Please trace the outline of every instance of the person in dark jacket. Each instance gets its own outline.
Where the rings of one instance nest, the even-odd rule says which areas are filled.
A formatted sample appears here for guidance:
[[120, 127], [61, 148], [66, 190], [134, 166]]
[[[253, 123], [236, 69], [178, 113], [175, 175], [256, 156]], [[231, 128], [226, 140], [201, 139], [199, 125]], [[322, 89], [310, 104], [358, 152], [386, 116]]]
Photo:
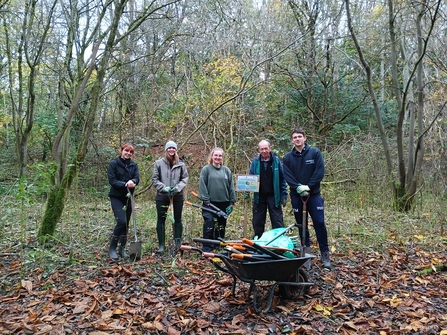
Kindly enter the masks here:
[[[325, 172], [324, 160], [321, 152], [318, 148], [309, 146], [306, 142], [306, 137], [303, 129], [297, 128], [292, 131], [291, 140], [294, 146], [290, 152], [286, 153], [283, 159], [284, 177], [290, 188], [291, 203], [293, 208], [296, 222], [301, 226], [303, 218], [302, 214], [303, 208], [302, 198], [307, 200], [307, 213], [311, 216], [317, 239], [321, 255], [321, 260], [325, 268], [331, 269], [330, 254], [328, 244], [328, 239], [324, 213], [324, 200], [321, 195], [320, 190], [320, 183], [324, 176]], [[310, 248], [310, 242], [309, 231], [306, 229], [304, 240], [306, 248]], [[299, 233], [303, 233], [300, 228]]]
[[[283, 167], [279, 158], [276, 153], [272, 152], [270, 142], [266, 140], [261, 140], [258, 145], [259, 154], [254, 157], [250, 166], [249, 175], [259, 175], [259, 192], [253, 193], [252, 208], [252, 224], [254, 231], [254, 235], [260, 238], [264, 232], [266, 220], [267, 209], [269, 213], [272, 229], [284, 227], [282, 206], [286, 206], [287, 196], [287, 185], [283, 175]], [[249, 192], [245, 192], [244, 198], [249, 198]]]
[[165, 226], [166, 218], [168, 214], [168, 210], [171, 205], [173, 206], [173, 232], [176, 249], [181, 245], [183, 227], [182, 222], [182, 212], [184, 201], [184, 197], [183, 190], [187, 184], [189, 177], [185, 163], [179, 157], [177, 153], [177, 144], [172, 141], [168, 141], [165, 145], [165, 157], [157, 160], [154, 166], [152, 182], [157, 192], [156, 198], [157, 220], [157, 224], [156, 228], [159, 247], [157, 253], [163, 254], [165, 250]]
[[131, 158], [134, 153], [134, 148], [131, 144], [127, 143], [120, 147], [119, 156], [110, 162], [107, 173], [110, 186], [109, 196], [116, 223], [110, 240], [109, 257], [114, 260], [118, 260], [116, 249], [119, 243], [118, 254], [125, 258], [129, 257], [125, 250], [125, 246], [127, 241], [127, 234], [132, 211], [129, 191], [132, 195], [140, 180], [138, 165]]

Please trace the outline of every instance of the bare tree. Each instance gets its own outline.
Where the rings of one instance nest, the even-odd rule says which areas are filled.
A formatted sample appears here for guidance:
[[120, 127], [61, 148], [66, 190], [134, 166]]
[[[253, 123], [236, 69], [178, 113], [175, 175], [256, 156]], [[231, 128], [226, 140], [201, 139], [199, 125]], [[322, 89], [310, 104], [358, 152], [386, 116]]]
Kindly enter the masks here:
[[[397, 15], [392, 0], [388, 0], [389, 33], [391, 42], [390, 61], [394, 93], [398, 108], [397, 137], [397, 173], [395, 178], [393, 174], [393, 158], [389, 149], [388, 139], [386, 135], [381, 112], [374, 88], [371, 68], [358, 39], [352, 23], [352, 17], [349, 0], [345, 0], [348, 28], [355, 45], [361, 63], [365, 72], [368, 89], [373, 105], [387, 164], [388, 177], [392, 184], [396, 209], [403, 211], [411, 209], [414, 196], [417, 191], [418, 182], [421, 175], [421, 168], [424, 155], [424, 137], [427, 131], [433, 125], [434, 119], [425, 126], [423, 120], [425, 116], [424, 103], [424, 95], [425, 87], [423, 71], [427, 48], [438, 16], [440, 1], [414, 3], [410, 8], [415, 10], [416, 19], [415, 26], [416, 44], [405, 43], [407, 45], [414, 45], [416, 50], [412, 50], [416, 56], [414, 62], [410, 64], [410, 59], [399, 60], [398, 41], [396, 34], [396, 19]], [[409, 76], [399, 76], [399, 61], [404, 61], [409, 68]], [[410, 100], [412, 89], [416, 90], [417, 101]], [[404, 122], [406, 114], [410, 115], [408, 124]], [[407, 78], [405, 82], [401, 83], [398, 78]], [[408, 164], [405, 163], [405, 156], [407, 156]], [[435, 119], [440, 115], [441, 110], [434, 118]], [[410, 148], [405, 153], [405, 147]], [[407, 54], [401, 50], [400, 54]], [[417, 113], [417, 124], [415, 121]]]
[[[94, 124], [99, 108], [100, 101], [105, 89], [107, 76], [115, 48], [128, 34], [134, 31], [153, 13], [175, 2], [176, 1], [159, 4], [152, 3], [140, 9], [134, 20], [127, 23], [126, 30], [122, 33], [118, 33], [122, 22], [124, 9], [130, 0], [107, 1], [103, 6], [97, 6], [99, 11], [95, 17], [96, 23], [90, 35], [78, 41], [83, 50], [87, 50], [87, 46], [93, 44], [91, 56], [86, 68], [82, 68], [82, 72], [76, 74], [80, 81], [77, 86], [76, 93], [71, 103], [65, 120], [53, 144], [53, 154], [56, 158], [65, 152], [59, 150], [64, 137], [70, 129], [72, 119], [79, 110], [81, 99], [88, 99], [88, 105], [84, 118], [82, 134], [74, 156], [70, 158], [71, 163], [66, 171], [61, 175], [60, 182], [51, 189], [48, 196], [46, 209], [38, 233], [39, 241], [44, 242], [53, 235], [57, 224], [62, 215], [70, 188], [86, 155], [89, 141], [93, 132]], [[71, 8], [73, 16], [78, 14], [78, 9]], [[81, 26], [76, 27], [77, 34], [81, 35]], [[61, 165], [65, 159], [59, 159]], [[59, 172], [64, 171], [60, 167]]]
[[[38, 9], [38, 0], [30, 0], [25, 3], [19, 36], [10, 36], [11, 27], [16, 25], [12, 22], [8, 22], [7, 17], [3, 16], [3, 24], [6, 40], [6, 48], [8, 64], [9, 90], [9, 94], [11, 102], [16, 145], [16, 149], [20, 160], [20, 177], [26, 174], [28, 151], [28, 145], [29, 139], [34, 123], [36, 103], [36, 93], [35, 88], [37, 77], [37, 73], [45, 50], [45, 46], [49, 30], [51, 30], [54, 11], [58, 1], [56, 0], [50, 3], [48, 8]], [[15, 44], [16, 37], [19, 42]], [[18, 71], [16, 76], [15, 69]]]

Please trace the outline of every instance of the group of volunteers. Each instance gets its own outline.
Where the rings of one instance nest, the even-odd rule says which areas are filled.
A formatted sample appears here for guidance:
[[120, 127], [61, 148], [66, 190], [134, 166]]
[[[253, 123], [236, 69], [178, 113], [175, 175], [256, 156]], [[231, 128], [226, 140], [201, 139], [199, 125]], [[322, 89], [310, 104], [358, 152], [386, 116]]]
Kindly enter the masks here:
[[[259, 176], [259, 189], [252, 195], [252, 224], [255, 237], [260, 238], [264, 232], [266, 219], [268, 210], [272, 229], [284, 227], [283, 211], [281, 207], [286, 206], [289, 186], [290, 198], [296, 222], [300, 227], [303, 223], [303, 205], [305, 200], [307, 211], [312, 220], [320, 252], [320, 258], [324, 268], [331, 269], [331, 265], [324, 211], [324, 201], [320, 192], [320, 183], [325, 173], [324, 159], [320, 150], [307, 144], [304, 130], [296, 127], [291, 134], [292, 150], [284, 155], [282, 162], [276, 153], [272, 151], [270, 141], [261, 140], [258, 145], [259, 154], [255, 155], [250, 166], [249, 174]], [[183, 191], [188, 182], [189, 176], [186, 166], [177, 153], [177, 144], [173, 141], [168, 141], [165, 146], [165, 156], [155, 161], [152, 182], [157, 192], [155, 199], [157, 214], [156, 228], [158, 243], [157, 253], [161, 254], [165, 253], [166, 231], [166, 220], [168, 216], [168, 208], [173, 207], [173, 233], [176, 249], [181, 245], [183, 232], [182, 215], [183, 205], [185, 200]], [[207, 165], [202, 168], [199, 181], [199, 198], [202, 202], [203, 232], [203, 239], [224, 239], [227, 219], [232, 212], [237, 200], [232, 172], [224, 163], [224, 150], [217, 147], [210, 152]], [[110, 162], [108, 170], [108, 179], [111, 186], [109, 196], [116, 223], [110, 239], [109, 257], [116, 261], [119, 257], [128, 258], [125, 248], [132, 209], [130, 202], [134, 191], [140, 180], [138, 166], [131, 158], [134, 153], [134, 147], [127, 143], [121, 146], [119, 156]], [[306, 228], [304, 240], [306, 253], [310, 253], [310, 234]], [[215, 246], [205, 244], [201, 247], [204, 252], [211, 252]], [[227, 215], [217, 215], [216, 211], [207, 209], [218, 209]], [[244, 192], [244, 199], [250, 198], [250, 192]]]

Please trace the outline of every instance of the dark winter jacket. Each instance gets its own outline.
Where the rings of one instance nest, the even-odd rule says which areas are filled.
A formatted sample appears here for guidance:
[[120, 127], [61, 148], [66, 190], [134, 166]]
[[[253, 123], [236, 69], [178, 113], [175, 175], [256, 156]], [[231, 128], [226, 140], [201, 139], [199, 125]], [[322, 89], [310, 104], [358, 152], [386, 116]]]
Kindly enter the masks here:
[[[278, 208], [281, 204], [281, 200], [287, 198], [287, 185], [284, 176], [283, 171], [283, 167], [279, 158], [276, 153], [272, 152], [270, 154], [273, 160], [272, 164], [273, 180], [273, 187], [275, 202], [275, 204]], [[256, 175], [260, 176], [260, 171], [264, 168], [263, 164], [265, 164], [261, 160], [261, 155], [257, 154], [253, 159], [250, 167], [249, 174], [252, 175]], [[259, 203], [259, 193], [255, 191], [253, 198], [253, 202]]]
[[310, 188], [312, 196], [320, 194], [320, 183], [324, 176], [325, 172], [324, 160], [321, 151], [317, 148], [310, 146], [306, 143], [301, 153], [297, 151], [295, 146], [290, 152], [286, 153], [283, 159], [284, 175], [285, 180], [290, 185], [291, 194], [296, 194], [295, 190], [299, 184], [306, 185]]
[[[126, 197], [128, 191], [125, 185], [129, 180], [133, 180], [134, 183], [138, 185], [140, 180], [139, 172], [137, 163], [136, 163], [130, 159], [129, 160], [125, 160], [120, 157], [117, 157], [109, 163], [108, 172], [107, 172], [109, 183], [111, 186], [109, 193], [109, 196], [120, 197]], [[129, 189], [133, 193], [134, 189]]]

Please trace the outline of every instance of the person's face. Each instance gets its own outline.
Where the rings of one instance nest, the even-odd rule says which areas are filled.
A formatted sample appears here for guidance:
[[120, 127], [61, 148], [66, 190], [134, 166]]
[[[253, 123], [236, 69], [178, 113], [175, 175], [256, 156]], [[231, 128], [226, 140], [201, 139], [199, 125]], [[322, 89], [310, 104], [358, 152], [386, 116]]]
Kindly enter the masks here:
[[217, 150], [212, 153], [213, 164], [216, 165], [221, 165], [223, 160], [223, 155], [222, 151], [218, 150]]
[[133, 156], [133, 152], [128, 148], [124, 148], [121, 153], [121, 158], [125, 159], [129, 159]]
[[269, 158], [271, 150], [270, 146], [267, 144], [261, 144], [259, 147], [259, 151], [264, 160], [267, 160]]
[[167, 150], [168, 155], [170, 156], [174, 156], [176, 152], [176, 149], [173, 147], [169, 147]]
[[295, 147], [299, 147], [297, 148], [303, 147], [307, 137], [300, 133], [295, 133], [293, 134], [292, 135], [291, 140]]

